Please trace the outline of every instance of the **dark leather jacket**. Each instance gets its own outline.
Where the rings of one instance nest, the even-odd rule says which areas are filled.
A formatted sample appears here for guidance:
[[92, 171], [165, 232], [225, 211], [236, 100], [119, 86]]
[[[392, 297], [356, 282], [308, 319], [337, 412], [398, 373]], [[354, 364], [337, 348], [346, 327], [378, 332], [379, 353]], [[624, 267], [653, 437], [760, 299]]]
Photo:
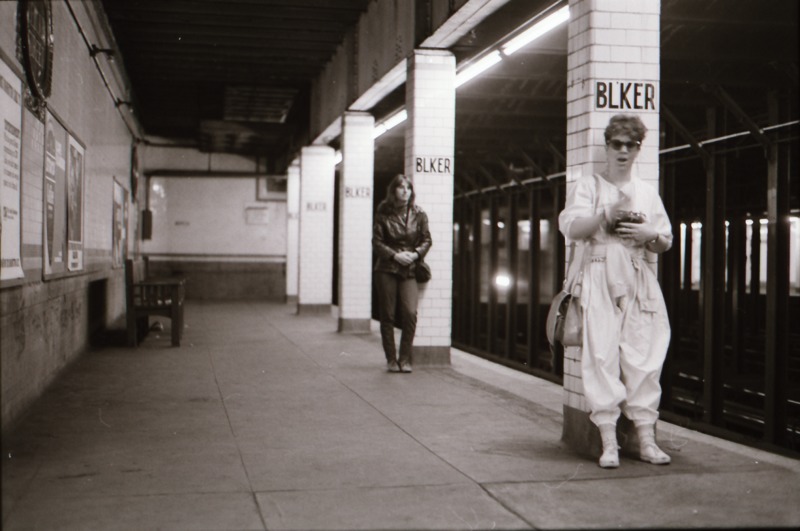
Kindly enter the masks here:
[[396, 253], [402, 251], [410, 251], [418, 253], [420, 261], [426, 255], [432, 244], [427, 215], [421, 208], [415, 205], [408, 207], [404, 206], [397, 208], [390, 202], [384, 200], [378, 207], [374, 221], [372, 242], [374, 252], [377, 257], [374, 270], [378, 272], [386, 272], [400, 275], [405, 278], [414, 277], [416, 262], [408, 266], [403, 266], [392, 258]]

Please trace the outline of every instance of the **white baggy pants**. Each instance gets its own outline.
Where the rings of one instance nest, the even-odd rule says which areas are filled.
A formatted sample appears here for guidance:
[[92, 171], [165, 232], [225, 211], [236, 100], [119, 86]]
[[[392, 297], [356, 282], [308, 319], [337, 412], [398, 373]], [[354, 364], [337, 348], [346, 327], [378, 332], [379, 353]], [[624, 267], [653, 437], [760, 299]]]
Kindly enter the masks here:
[[613, 243], [586, 250], [592, 254], [584, 270], [581, 304], [583, 308], [583, 325], [582, 370], [584, 394], [590, 409], [590, 418], [595, 425], [616, 424], [621, 411], [637, 426], [655, 423], [658, 417], [658, 408], [661, 396], [660, 375], [670, 341], [670, 326], [662, 293], [656, 277], [641, 255]]

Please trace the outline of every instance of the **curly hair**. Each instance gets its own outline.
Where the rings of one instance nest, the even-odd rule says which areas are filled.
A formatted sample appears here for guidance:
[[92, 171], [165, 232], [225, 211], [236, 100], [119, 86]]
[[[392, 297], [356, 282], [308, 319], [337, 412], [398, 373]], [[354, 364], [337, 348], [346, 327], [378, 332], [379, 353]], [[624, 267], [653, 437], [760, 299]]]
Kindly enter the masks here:
[[629, 136], [632, 140], [642, 142], [645, 138], [647, 132], [647, 128], [639, 117], [635, 115], [618, 114], [612, 117], [609, 121], [604, 133], [605, 141], [608, 142], [613, 136], [623, 134]]

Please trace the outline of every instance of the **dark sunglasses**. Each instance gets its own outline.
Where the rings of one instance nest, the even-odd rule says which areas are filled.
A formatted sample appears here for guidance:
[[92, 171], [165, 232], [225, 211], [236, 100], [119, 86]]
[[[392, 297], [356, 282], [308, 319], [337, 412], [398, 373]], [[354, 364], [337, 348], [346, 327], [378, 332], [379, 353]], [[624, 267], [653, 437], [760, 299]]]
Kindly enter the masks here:
[[624, 146], [630, 151], [640, 148], [642, 142], [636, 141], [631, 141], [623, 142], [619, 140], [613, 139], [606, 142], [612, 149], [619, 151]]

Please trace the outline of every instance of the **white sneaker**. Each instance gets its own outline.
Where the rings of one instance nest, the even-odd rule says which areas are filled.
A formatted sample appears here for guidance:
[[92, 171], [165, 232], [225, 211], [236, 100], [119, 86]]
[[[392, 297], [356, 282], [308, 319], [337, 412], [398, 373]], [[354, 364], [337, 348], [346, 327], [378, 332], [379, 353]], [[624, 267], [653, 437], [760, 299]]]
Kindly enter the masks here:
[[614, 446], [608, 445], [609, 446], [604, 445], [603, 452], [600, 458], [598, 463], [601, 468], [615, 468], [619, 467], [619, 461], [618, 448], [615, 441]]
[[670, 456], [661, 450], [654, 441], [648, 441], [640, 443], [640, 460], [657, 465], [663, 465], [670, 464], [671, 460]]

